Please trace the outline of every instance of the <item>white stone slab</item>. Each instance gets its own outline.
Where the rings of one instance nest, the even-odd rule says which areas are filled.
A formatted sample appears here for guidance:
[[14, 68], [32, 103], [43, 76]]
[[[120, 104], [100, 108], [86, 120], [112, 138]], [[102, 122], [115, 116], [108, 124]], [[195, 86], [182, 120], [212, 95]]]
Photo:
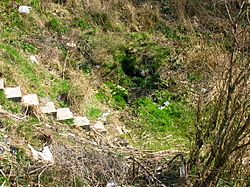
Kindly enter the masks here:
[[57, 111], [53, 102], [49, 102], [44, 105], [45, 106], [40, 107], [40, 111], [45, 114], [54, 113], [58, 112]]
[[27, 94], [29, 95], [25, 95], [22, 97], [22, 101], [25, 106], [38, 106], [39, 104], [38, 96], [35, 94]]
[[4, 79], [0, 79], [0, 90], [3, 90], [4, 88]]
[[4, 92], [6, 96], [6, 98], [16, 100], [20, 100], [22, 96], [21, 89], [20, 87], [9, 87], [11, 88], [6, 88], [5, 87]]
[[90, 126], [90, 123], [87, 117], [85, 117], [75, 116], [74, 119], [74, 124], [77, 126], [86, 128], [85, 127], [87, 128], [88, 127]]
[[59, 121], [64, 120], [73, 119], [73, 114], [70, 110], [69, 108], [59, 108], [61, 109], [57, 109], [56, 119]]
[[103, 122], [101, 121], [97, 121], [96, 124], [93, 125], [93, 129], [98, 132], [102, 133], [106, 133], [107, 131], [105, 127]]

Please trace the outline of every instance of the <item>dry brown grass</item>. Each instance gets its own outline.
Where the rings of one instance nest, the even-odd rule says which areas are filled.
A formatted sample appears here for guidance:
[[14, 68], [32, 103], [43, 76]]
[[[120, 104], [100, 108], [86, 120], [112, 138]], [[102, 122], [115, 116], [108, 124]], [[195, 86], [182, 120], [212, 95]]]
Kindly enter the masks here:
[[54, 11], [61, 14], [65, 17], [71, 17], [66, 15], [70, 12], [65, 12], [64, 7], [68, 7], [71, 12], [72, 10], [75, 16], [84, 17], [94, 25], [99, 24], [105, 27], [109, 24], [110, 29], [115, 29], [136, 30], [142, 30], [146, 29], [153, 28], [157, 22], [160, 18], [159, 7], [152, 3], [146, 2], [140, 5], [136, 5], [136, 4], [129, 0], [108, 0], [104, 1], [96, 0], [86, 0], [80, 1], [70, 0], [65, 4], [58, 4], [56, 5], [50, 1], [43, 2], [43, 6], [50, 6], [54, 7]]

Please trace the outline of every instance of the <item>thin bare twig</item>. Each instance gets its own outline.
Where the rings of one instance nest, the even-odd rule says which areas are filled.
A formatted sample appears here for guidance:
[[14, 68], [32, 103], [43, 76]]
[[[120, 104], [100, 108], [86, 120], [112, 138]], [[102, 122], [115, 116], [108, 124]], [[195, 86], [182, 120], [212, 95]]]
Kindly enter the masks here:
[[0, 109], [0, 114], [3, 115], [4, 115], [13, 119], [17, 121], [23, 120], [26, 119], [26, 116], [21, 117], [14, 114], [8, 112], [2, 109]]

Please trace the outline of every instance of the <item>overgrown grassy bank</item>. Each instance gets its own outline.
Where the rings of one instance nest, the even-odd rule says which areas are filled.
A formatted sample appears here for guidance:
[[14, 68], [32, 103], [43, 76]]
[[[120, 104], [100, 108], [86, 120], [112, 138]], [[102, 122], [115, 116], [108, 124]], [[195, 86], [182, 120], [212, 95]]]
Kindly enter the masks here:
[[[109, 131], [107, 135], [108, 142], [115, 145], [117, 139], [128, 141], [130, 146], [136, 149], [153, 151], [174, 150], [189, 153], [194, 134], [194, 126], [196, 106], [199, 99], [209, 100], [212, 96], [206, 93], [213, 92], [215, 82], [219, 77], [224, 63], [229, 57], [227, 50], [227, 43], [220, 24], [214, 22], [215, 26], [207, 27], [203, 20], [204, 14], [195, 9], [195, 1], [190, 1], [186, 9], [178, 2], [170, 0], [165, 2], [159, 1], [106, 0], [79, 1], [75, 0], [60, 1], [50, 0], [43, 1], [37, 0], [19, 0], [14, 2], [10, 0], [0, 1], [0, 76], [5, 79], [5, 87], [21, 86], [23, 94], [36, 93], [40, 98], [52, 100], [59, 107], [70, 107], [74, 113], [87, 116], [93, 124], [106, 111], [110, 110], [111, 114], [108, 118], [108, 125]], [[48, 144], [57, 145], [67, 154], [61, 163], [66, 163], [66, 158], [71, 154], [74, 147], [80, 152], [82, 144], [77, 143], [84, 141], [89, 142], [93, 141], [98, 145], [105, 145], [105, 139], [74, 127], [71, 122], [60, 123], [55, 121], [52, 116], [41, 116], [37, 115], [28, 115], [26, 121], [16, 121], [5, 116], [0, 118], [0, 143], [9, 138], [8, 144], [15, 148], [16, 152], [3, 158], [4, 162], [0, 164], [0, 169], [6, 176], [0, 176], [0, 183], [25, 185], [29, 183], [33, 185], [39, 184], [60, 186], [82, 186], [87, 184], [83, 175], [77, 175], [78, 170], [70, 164], [71, 171], [61, 167], [49, 169], [46, 174], [39, 176], [41, 171], [30, 174], [30, 167], [35, 170], [38, 166], [30, 157], [27, 144], [31, 144], [38, 149]], [[23, 108], [17, 103], [7, 100], [1, 91], [0, 96], [0, 105], [7, 111], [17, 115], [24, 114]], [[32, 7], [30, 14], [20, 14], [17, 8], [21, 5], [27, 5]], [[113, 151], [115, 158], [120, 161], [127, 156], [123, 153]], [[31, 62], [30, 56], [36, 56], [38, 63]], [[119, 135], [117, 128], [121, 129], [125, 134]], [[92, 157], [99, 158], [94, 150]], [[69, 176], [68, 181], [63, 179], [63, 175]], [[99, 183], [95, 177], [93, 185]], [[64, 152], [54, 151], [62, 156]], [[211, 7], [207, 5], [206, 9], [211, 11]], [[72, 162], [79, 162], [72, 158]], [[222, 18], [218, 16], [216, 20]]]

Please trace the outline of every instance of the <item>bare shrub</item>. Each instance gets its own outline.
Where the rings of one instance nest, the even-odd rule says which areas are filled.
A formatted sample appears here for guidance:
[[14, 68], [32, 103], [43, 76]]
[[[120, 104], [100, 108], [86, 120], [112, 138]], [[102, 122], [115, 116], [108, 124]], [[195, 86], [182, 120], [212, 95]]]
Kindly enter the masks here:
[[225, 6], [228, 13], [229, 21], [232, 27], [230, 31], [228, 31], [226, 49], [230, 60], [225, 61], [225, 69], [222, 73], [221, 78], [218, 82], [214, 98], [208, 103], [204, 104], [201, 96], [197, 112], [195, 139], [195, 144], [190, 156], [189, 167], [195, 169], [195, 173], [197, 176], [193, 182], [193, 186], [198, 187], [216, 186], [220, 181], [221, 178], [242, 186], [247, 186], [247, 180], [245, 171], [242, 165], [242, 160], [246, 154], [250, 144], [249, 139], [250, 130], [249, 126], [250, 122], [250, 110], [249, 105], [250, 97], [249, 93], [250, 83], [250, 61], [248, 49], [244, 48], [242, 44], [249, 39], [249, 22], [245, 22], [248, 18], [247, 12], [249, 7], [246, 1], [242, 2], [241, 7], [237, 14], [230, 11], [234, 11], [225, 0]]

